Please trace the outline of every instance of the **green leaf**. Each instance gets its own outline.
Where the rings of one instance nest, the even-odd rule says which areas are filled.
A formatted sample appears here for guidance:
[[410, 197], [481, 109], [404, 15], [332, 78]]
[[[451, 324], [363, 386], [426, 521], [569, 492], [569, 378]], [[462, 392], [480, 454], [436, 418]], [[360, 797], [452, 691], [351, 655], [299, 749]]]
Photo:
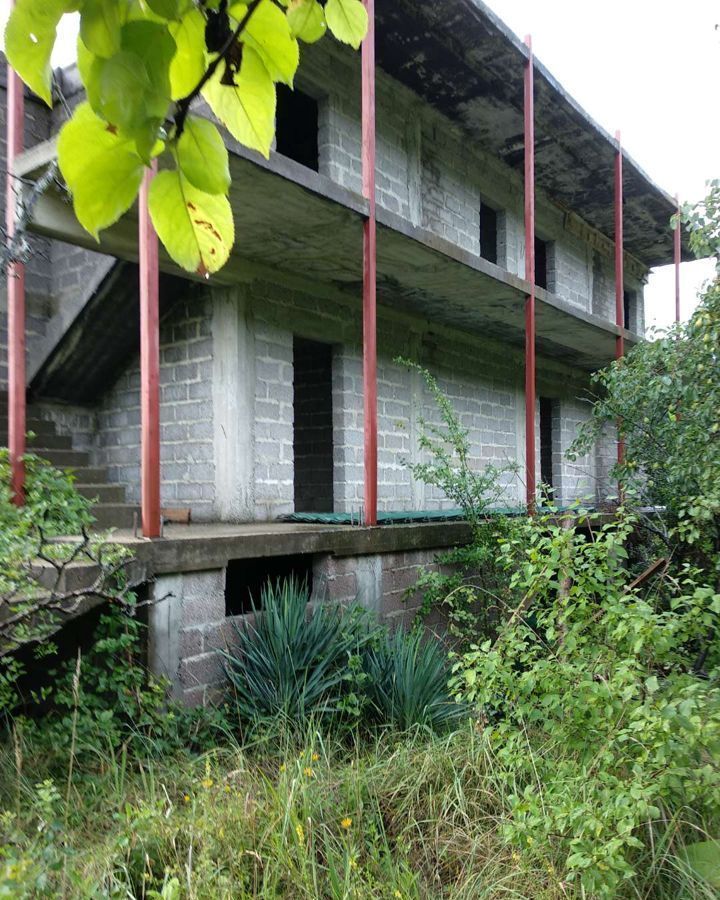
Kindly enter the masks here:
[[203, 95], [219, 120], [241, 144], [257, 150], [268, 158], [274, 134], [275, 124], [276, 98], [275, 87], [267, 70], [259, 56], [247, 46], [244, 50], [241, 67], [233, 85], [222, 84], [223, 70], [221, 65], [203, 89]]
[[140, 154], [147, 162], [170, 103], [170, 88], [169, 67], [175, 53], [175, 42], [164, 25], [147, 21], [131, 21], [122, 28], [122, 50], [103, 64], [100, 73], [100, 92], [102, 115], [126, 134], [134, 137]]
[[105, 61], [94, 54], [86, 47], [78, 34], [77, 43], [77, 63], [80, 76], [85, 88], [88, 101], [95, 112], [102, 116], [102, 100], [100, 83], [102, 71], [102, 66]]
[[315, 0], [292, 0], [288, 10], [287, 17], [293, 37], [297, 38], [307, 43], [314, 43], [325, 35], [327, 28], [323, 7]]
[[187, 11], [190, 5], [189, 0], [144, 0], [151, 11], [165, 19], [170, 20], [180, 20]]
[[28, 87], [44, 100], [50, 106], [52, 102], [51, 87], [52, 80], [51, 55], [55, 43], [57, 27], [62, 15], [77, 8], [77, 4], [66, 0], [43, 0], [42, 4], [34, 0], [18, 0], [10, 14], [5, 31], [5, 50], [8, 61]]
[[222, 137], [214, 124], [206, 119], [191, 116], [186, 120], [184, 130], [177, 143], [176, 154], [178, 165], [183, 174], [196, 188], [210, 194], [227, 194], [231, 183], [228, 152]]
[[143, 162], [137, 154], [132, 141], [113, 132], [110, 126], [95, 114], [87, 102], [78, 106], [69, 122], [65, 124], [60, 133], [58, 143], [58, 159], [61, 172], [72, 195], [75, 212], [79, 222], [97, 239], [99, 231], [117, 221], [131, 206], [137, 195], [144, 172]]
[[234, 242], [234, 224], [229, 200], [225, 196], [208, 194], [195, 188], [180, 171], [162, 171], [152, 181], [149, 193], [149, 208], [153, 223], [160, 239], [173, 259], [185, 270], [205, 275], [215, 272], [223, 266], [228, 258]]
[[170, 66], [171, 98], [177, 100], [190, 94], [202, 77], [206, 69], [205, 42], [204, 32], [205, 22], [200, 11], [194, 8], [178, 22], [170, 25], [170, 33], [176, 42], [176, 52]]
[[82, 5], [80, 27], [80, 35], [84, 43], [89, 50], [98, 56], [108, 58], [119, 51], [121, 46], [121, 31], [122, 23], [120, 5], [114, 0], [84, 0]]
[[[260, 57], [265, 65], [273, 81], [283, 82], [291, 86], [299, 63], [299, 49], [297, 41], [292, 35], [287, 17], [271, 0], [262, 0], [254, 10], [242, 34], [241, 39], [246, 47], [252, 48]], [[242, 20], [248, 9], [245, 4], [237, 4], [230, 9], [231, 14], [238, 22]]]
[[346, 43], [357, 49], [367, 33], [368, 17], [367, 12], [361, 0], [327, 0], [325, 8], [325, 15], [328, 27], [339, 41]]

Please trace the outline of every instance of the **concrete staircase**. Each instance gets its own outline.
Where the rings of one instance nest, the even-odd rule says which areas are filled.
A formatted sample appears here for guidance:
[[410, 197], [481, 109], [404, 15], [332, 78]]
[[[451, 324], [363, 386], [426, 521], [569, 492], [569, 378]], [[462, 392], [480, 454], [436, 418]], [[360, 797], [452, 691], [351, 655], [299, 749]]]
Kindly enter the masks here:
[[[54, 422], [42, 418], [38, 410], [29, 404], [27, 410], [27, 429], [33, 436], [28, 438], [27, 451], [47, 460], [58, 468], [70, 470], [75, 478], [75, 485], [81, 495], [93, 500], [92, 513], [96, 520], [95, 527], [99, 530], [110, 528], [132, 528], [137, 506], [126, 503], [125, 487], [109, 482], [107, 468], [90, 465], [88, 452], [74, 449], [71, 436], [58, 434]], [[0, 395], [0, 446], [7, 446], [8, 422], [7, 393], [3, 391]]]

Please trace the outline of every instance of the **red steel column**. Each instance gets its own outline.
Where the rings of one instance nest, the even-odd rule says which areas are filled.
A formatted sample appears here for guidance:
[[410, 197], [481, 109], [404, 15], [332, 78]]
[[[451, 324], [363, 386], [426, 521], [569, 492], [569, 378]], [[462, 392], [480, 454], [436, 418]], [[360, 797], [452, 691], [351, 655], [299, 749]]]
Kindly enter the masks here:
[[[616, 325], [621, 329], [625, 327], [624, 318], [624, 269], [623, 246], [623, 172], [621, 134], [617, 130], [616, 139], [618, 146], [615, 158], [615, 196], [614, 200], [615, 208], [615, 281], [616, 319]], [[624, 354], [624, 338], [621, 332], [616, 338], [616, 359], [621, 358]]]
[[536, 451], [535, 428], [536, 387], [535, 378], [535, 213], [534, 131], [534, 66], [531, 35], [524, 38], [528, 49], [528, 55], [525, 65], [524, 94], [524, 207], [525, 229], [525, 277], [531, 287], [525, 303], [525, 364], [526, 488], [527, 511], [533, 513], [536, 502]]
[[[622, 330], [625, 326], [624, 317], [624, 250], [623, 227], [623, 169], [621, 135], [620, 131], [617, 131], [615, 137], [618, 144], [615, 159], [614, 211], [615, 215], [615, 289], [616, 311], [616, 325], [621, 330], [616, 339], [616, 359], [620, 359], [624, 354], [624, 336]], [[617, 462], [622, 463], [624, 456], [624, 444], [620, 438], [617, 445]]]
[[[7, 268], [8, 324], [8, 441], [11, 469], [11, 486], [14, 502], [20, 506], [24, 501], [24, 466], [23, 459], [26, 449], [26, 423], [25, 268], [22, 262], [14, 262]], [[9, 65], [7, 71], [7, 167], [6, 190], [6, 229], [8, 243], [12, 238], [15, 232], [16, 197], [13, 171], [15, 158], [22, 152], [24, 139], [24, 89], [22, 81]]]
[[374, 0], [364, 0], [368, 15], [368, 31], [361, 50], [362, 84], [362, 170], [363, 192], [368, 201], [368, 216], [364, 223], [363, 240], [363, 385], [364, 407], [364, 513], [365, 525], [377, 525], [377, 361], [376, 338], [376, 230], [375, 163], [376, 144], [375, 129], [375, 29]]
[[678, 218], [674, 233], [674, 254], [675, 276], [675, 322], [680, 323], [680, 274], [681, 252], [681, 234], [680, 207], [679, 200], [676, 194], [677, 212]]
[[147, 171], [142, 183], [139, 200], [140, 323], [141, 409], [141, 467], [142, 525], [143, 535], [150, 538], [159, 537], [161, 532], [160, 507], [160, 434], [159, 411], [159, 286], [158, 239], [152, 224], [148, 210], [148, 194], [150, 183], [155, 173], [157, 164], [153, 162], [153, 169]]

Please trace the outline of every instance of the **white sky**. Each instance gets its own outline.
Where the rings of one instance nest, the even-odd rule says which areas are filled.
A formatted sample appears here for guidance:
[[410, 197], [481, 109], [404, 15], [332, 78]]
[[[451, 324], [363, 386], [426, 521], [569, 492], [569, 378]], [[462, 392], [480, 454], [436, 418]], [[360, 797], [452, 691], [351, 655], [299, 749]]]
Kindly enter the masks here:
[[[720, 3], [716, 0], [607, 0], [590, 4], [588, 0], [488, 0], [488, 5], [521, 37], [532, 33], [535, 54], [585, 109], [611, 134], [620, 128], [624, 147], [653, 180], [671, 194], [678, 193], [682, 201], [695, 201], [704, 196], [706, 180], [720, 177], [720, 117], [717, 113], [717, 90], [720, 83]], [[646, 289], [646, 316], [649, 325], [667, 326], [674, 317], [674, 275], [672, 265], [655, 270]], [[681, 293], [684, 316], [693, 308], [698, 289], [713, 270], [708, 260], [682, 264]], [[66, 16], [61, 25], [53, 62], [60, 66], [74, 59], [76, 16]], [[9, 8], [9, 0], [0, 0], [0, 21], [3, 27]]]

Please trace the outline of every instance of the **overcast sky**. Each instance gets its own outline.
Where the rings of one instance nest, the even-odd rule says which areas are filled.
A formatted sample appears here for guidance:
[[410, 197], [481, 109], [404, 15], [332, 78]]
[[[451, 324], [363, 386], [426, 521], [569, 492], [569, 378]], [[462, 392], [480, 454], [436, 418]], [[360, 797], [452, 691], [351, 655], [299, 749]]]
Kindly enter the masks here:
[[[717, 110], [720, 76], [720, 3], [716, 0], [606, 0], [592, 4], [584, 0], [489, 0], [488, 5], [521, 37], [532, 33], [535, 54], [585, 109], [611, 134], [620, 128], [624, 147], [661, 187], [684, 200], [695, 201], [703, 197], [706, 180], [720, 177], [720, 117]], [[674, 316], [674, 276], [672, 266], [655, 270], [646, 289], [647, 324], [667, 325]], [[682, 265], [681, 286], [684, 315], [692, 309], [699, 288], [712, 270], [706, 260]], [[65, 17], [53, 63], [61, 66], [74, 58], [75, 17]], [[3, 26], [9, 7], [9, 0], [0, 0]]]

